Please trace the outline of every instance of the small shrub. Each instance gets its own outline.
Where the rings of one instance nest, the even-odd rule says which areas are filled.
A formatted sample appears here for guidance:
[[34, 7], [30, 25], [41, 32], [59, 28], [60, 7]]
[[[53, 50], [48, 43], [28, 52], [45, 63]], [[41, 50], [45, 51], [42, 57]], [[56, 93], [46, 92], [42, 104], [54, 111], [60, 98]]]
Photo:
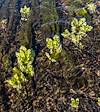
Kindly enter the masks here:
[[83, 48], [83, 46], [81, 42], [80, 41], [85, 35], [86, 37], [86, 33], [92, 30], [92, 26], [87, 25], [86, 20], [85, 18], [82, 18], [78, 21], [75, 17], [71, 23], [71, 33], [67, 28], [62, 34], [63, 37], [71, 40], [75, 45], [81, 47], [79, 48]]
[[17, 89], [18, 91], [22, 88], [22, 84], [25, 82], [34, 75], [34, 69], [32, 65], [35, 55], [35, 52], [31, 49], [27, 49], [23, 46], [21, 46], [19, 52], [16, 53], [17, 60], [18, 66], [13, 68], [13, 77], [5, 82], [9, 82], [7, 83], [12, 86], [12, 87]]
[[60, 43], [60, 39], [58, 35], [56, 35], [52, 38], [54, 39], [48, 38], [46, 38], [46, 43], [48, 50], [49, 48], [49, 53], [45, 52], [47, 53], [45, 53], [48, 58], [51, 62], [56, 62], [59, 57], [62, 50], [62, 45]]
[[29, 77], [33, 76], [34, 72], [34, 70], [32, 66], [32, 62], [33, 62], [35, 56], [35, 52], [31, 49], [27, 49], [23, 46], [21, 46], [19, 52], [16, 53], [17, 60], [19, 68], [23, 73], [28, 74], [28, 78]]
[[8, 84], [12, 86], [14, 89], [15, 87], [18, 91], [22, 88], [22, 84], [25, 80], [26, 82], [26, 79], [23, 73], [15, 67], [13, 69], [13, 77], [11, 79], [7, 80]]

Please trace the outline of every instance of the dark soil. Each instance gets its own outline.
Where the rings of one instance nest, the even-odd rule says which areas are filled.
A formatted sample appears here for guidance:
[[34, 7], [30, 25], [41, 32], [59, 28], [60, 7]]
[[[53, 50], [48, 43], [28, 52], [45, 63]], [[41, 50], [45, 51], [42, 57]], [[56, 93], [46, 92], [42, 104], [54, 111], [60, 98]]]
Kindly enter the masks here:
[[[100, 1], [95, 1], [97, 8], [95, 13], [91, 15], [91, 21], [87, 22], [93, 26], [93, 30], [89, 33], [87, 37], [82, 40], [83, 44], [85, 45], [84, 49], [80, 50], [71, 42], [62, 38], [61, 35], [61, 40], [64, 49], [58, 62], [49, 64], [49, 61], [45, 55], [45, 51], [47, 51], [45, 39], [48, 37], [52, 37], [55, 33], [60, 34], [64, 31], [65, 27], [69, 27], [70, 25], [71, 17], [67, 14], [65, 14], [65, 7], [66, 3], [62, 0], [55, 0], [56, 5], [55, 9], [57, 12], [58, 21], [54, 22], [50, 24], [44, 21], [45, 13], [41, 11], [39, 6], [42, 4], [41, 0], [0, 0], [0, 112], [77, 112], [100, 112], [100, 107], [97, 102], [97, 98], [100, 97]], [[12, 76], [12, 69], [16, 64], [16, 58], [15, 53], [21, 45], [25, 45], [31, 47], [35, 50], [36, 54], [35, 60], [33, 65], [35, 68], [35, 76], [24, 85], [22, 91], [19, 95], [16, 90], [9, 86], [4, 82]], [[32, 14], [30, 18], [30, 22], [27, 24], [21, 22], [20, 8], [25, 4], [28, 6], [34, 6], [32, 10], [33, 10]], [[70, 104], [71, 102], [71, 98], [80, 98], [79, 106], [78, 110], [73, 109]], [[26, 38], [23, 38], [28, 34], [29, 38], [28, 43]]]

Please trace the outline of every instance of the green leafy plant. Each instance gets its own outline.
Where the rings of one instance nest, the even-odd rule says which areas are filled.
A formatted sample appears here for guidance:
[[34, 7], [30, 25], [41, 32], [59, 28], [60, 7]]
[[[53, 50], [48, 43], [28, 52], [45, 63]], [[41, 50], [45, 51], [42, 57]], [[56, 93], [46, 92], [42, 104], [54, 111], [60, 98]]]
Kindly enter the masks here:
[[12, 87], [17, 89], [18, 91], [22, 88], [22, 84], [25, 80], [26, 82], [26, 79], [24, 75], [21, 71], [16, 68], [18, 67], [14, 67], [13, 70], [13, 77], [5, 82], [9, 82], [7, 83], [12, 86]]
[[83, 8], [76, 9], [75, 12], [77, 16], [83, 16], [87, 15], [88, 12], [87, 12], [86, 8], [83, 7]]
[[87, 4], [87, 10], [90, 11], [94, 12], [96, 9], [96, 5], [93, 3], [89, 3], [91, 4]]
[[29, 78], [31, 76], [33, 76], [34, 72], [34, 70], [32, 66], [32, 62], [33, 62], [35, 56], [35, 52], [31, 49], [27, 49], [23, 46], [21, 46], [19, 52], [16, 53], [16, 54], [18, 65], [20, 69], [23, 73], [28, 74]]
[[27, 21], [28, 18], [31, 12], [31, 11], [30, 7], [28, 7], [25, 5], [24, 7], [20, 9], [21, 16], [21, 20], [26, 21]]
[[53, 39], [50, 38], [46, 38], [46, 43], [48, 50], [49, 48], [49, 53], [45, 52], [47, 53], [45, 53], [48, 58], [51, 62], [56, 62], [60, 55], [62, 50], [62, 45], [60, 43], [60, 39], [58, 35], [54, 35]]
[[74, 108], [78, 109], [79, 103], [79, 98], [73, 99], [75, 98], [71, 98], [71, 107]]
[[34, 75], [34, 69], [32, 65], [35, 55], [35, 52], [31, 49], [27, 49], [23, 46], [21, 46], [19, 50], [20, 51], [16, 53], [17, 60], [18, 64], [18, 66], [13, 68], [13, 77], [5, 82], [9, 82], [7, 83], [12, 86], [12, 87], [17, 89], [18, 91], [22, 88], [22, 84], [25, 82]]
[[69, 39], [77, 46], [81, 48], [83, 48], [83, 46], [81, 42], [80, 41], [85, 35], [86, 37], [86, 33], [92, 30], [92, 26], [87, 25], [86, 20], [85, 18], [81, 18], [78, 22], [78, 19], [74, 18], [72, 22], [71, 23], [71, 33], [67, 28], [62, 34], [62, 36], [65, 38]]

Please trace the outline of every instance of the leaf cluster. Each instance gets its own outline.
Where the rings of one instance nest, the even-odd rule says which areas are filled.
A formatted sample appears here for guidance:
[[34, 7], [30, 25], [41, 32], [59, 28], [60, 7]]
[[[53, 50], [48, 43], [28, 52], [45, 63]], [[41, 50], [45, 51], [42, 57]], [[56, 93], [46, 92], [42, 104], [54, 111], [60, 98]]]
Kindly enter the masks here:
[[34, 72], [32, 65], [33, 59], [34, 61], [35, 53], [32, 49], [27, 49], [23, 46], [21, 46], [19, 52], [16, 52], [16, 54], [18, 65], [20, 69], [23, 73], [28, 74], [28, 78], [29, 77], [33, 76]]
[[31, 8], [26, 6], [26, 5], [20, 9], [21, 16], [21, 20], [27, 21], [28, 18], [31, 12]]
[[87, 10], [89, 11], [93, 11], [93, 13], [96, 9], [96, 5], [93, 3], [89, 3], [91, 4], [87, 4]]
[[35, 55], [35, 52], [31, 49], [27, 49], [23, 46], [21, 46], [18, 53], [17, 51], [16, 54], [18, 66], [13, 68], [13, 77], [10, 79], [6, 81], [10, 84], [8, 85], [10, 85], [14, 88], [17, 88], [15, 89], [20, 90], [22, 88], [22, 84], [25, 82], [34, 75], [34, 69], [32, 65]]
[[79, 104], [79, 98], [73, 99], [75, 98], [71, 98], [71, 107], [72, 107], [77, 109]]
[[16, 67], [14, 67], [13, 70], [13, 77], [5, 82], [9, 82], [7, 83], [12, 86], [12, 87], [17, 89], [18, 91], [22, 88], [22, 84], [25, 80], [26, 82], [26, 79], [23, 73]]
[[80, 47], [81, 49], [83, 47], [81, 43], [80, 44], [80, 40], [82, 39], [82, 37], [86, 36], [86, 33], [92, 30], [92, 26], [87, 25], [86, 20], [85, 18], [81, 18], [78, 22], [78, 19], [74, 18], [71, 23], [71, 33], [67, 28], [62, 34], [62, 35], [64, 38], [71, 39], [71, 40], [75, 45]]
[[49, 48], [49, 53], [46, 52], [46, 55], [50, 61], [55, 62], [56, 62], [56, 61], [59, 57], [62, 50], [62, 45], [60, 43], [60, 39], [58, 35], [54, 35], [53, 39], [49, 38], [46, 38], [46, 43], [48, 50]]

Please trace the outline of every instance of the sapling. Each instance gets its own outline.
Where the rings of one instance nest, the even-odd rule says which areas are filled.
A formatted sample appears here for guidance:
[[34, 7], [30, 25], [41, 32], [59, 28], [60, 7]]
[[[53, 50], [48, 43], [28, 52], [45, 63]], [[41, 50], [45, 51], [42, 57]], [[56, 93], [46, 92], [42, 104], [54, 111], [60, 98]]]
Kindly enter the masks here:
[[49, 53], [47, 52], [45, 53], [48, 58], [51, 62], [56, 62], [60, 55], [62, 50], [62, 46], [60, 42], [60, 39], [58, 35], [54, 35], [53, 39], [49, 38], [46, 38], [46, 43], [48, 50], [49, 48]]
[[8, 81], [8, 84], [12, 86], [12, 87], [17, 89], [18, 91], [22, 88], [22, 84], [25, 82], [34, 75], [34, 69], [32, 65], [35, 55], [35, 52], [31, 49], [27, 49], [23, 46], [21, 46], [19, 50], [20, 51], [16, 53], [17, 60], [18, 66], [13, 68], [13, 74], [12, 78], [6, 81], [7, 83]]
[[74, 18], [71, 23], [71, 33], [67, 28], [62, 34], [62, 36], [65, 38], [69, 39], [77, 46], [81, 48], [83, 48], [83, 46], [81, 42], [80, 41], [82, 38], [86, 36], [86, 33], [92, 30], [92, 26], [87, 25], [86, 20], [85, 18], [82, 18], [79, 20], [75, 18]]

